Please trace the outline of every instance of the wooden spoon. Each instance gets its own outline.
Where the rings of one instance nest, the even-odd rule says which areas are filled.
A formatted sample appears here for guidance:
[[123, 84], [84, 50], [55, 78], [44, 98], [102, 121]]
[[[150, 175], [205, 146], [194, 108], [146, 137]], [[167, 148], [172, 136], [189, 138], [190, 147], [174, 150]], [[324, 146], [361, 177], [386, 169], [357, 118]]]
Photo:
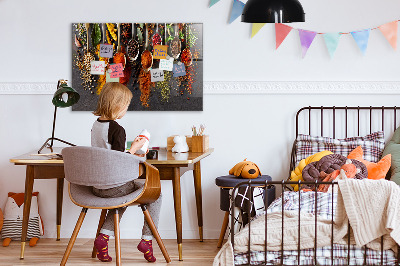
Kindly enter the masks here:
[[83, 58], [83, 65], [86, 70], [90, 72], [91, 70], [91, 61], [94, 61], [95, 59], [94, 55], [90, 52], [89, 47], [89, 28], [90, 24], [89, 23], [85, 23], [87, 39], [86, 37], [86, 52]]
[[123, 69], [125, 69], [126, 63], [126, 57], [124, 53], [122, 51], [121, 53], [120, 38], [120, 23], [118, 23], [118, 37], [117, 35], [118, 40], [117, 53], [114, 55], [113, 60], [114, 63], [122, 63], [123, 67]]
[[142, 53], [141, 58], [141, 62], [143, 69], [147, 72], [151, 67], [153, 63], [153, 57], [152, 53], [148, 50], [148, 31], [147, 24], [145, 24], [145, 32], [146, 30], [145, 39], [146, 37], [145, 51]]
[[178, 28], [176, 23], [175, 28], [175, 36], [170, 45], [172, 57], [175, 59], [178, 59], [180, 55], [181, 51], [181, 42], [178, 36]]
[[135, 35], [135, 25], [136, 24], [132, 23], [132, 39], [128, 42], [127, 49], [127, 54], [131, 62], [135, 61], [138, 57], [139, 53], [139, 44], [136, 40]]

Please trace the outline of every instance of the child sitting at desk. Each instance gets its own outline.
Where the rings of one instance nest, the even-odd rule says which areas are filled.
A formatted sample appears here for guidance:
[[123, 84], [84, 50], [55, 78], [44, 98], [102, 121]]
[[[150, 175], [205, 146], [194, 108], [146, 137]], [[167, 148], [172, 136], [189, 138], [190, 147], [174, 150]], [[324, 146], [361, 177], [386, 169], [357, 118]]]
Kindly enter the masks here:
[[[129, 105], [133, 96], [131, 91], [125, 86], [119, 83], [111, 82], [104, 85], [99, 97], [96, 111], [93, 114], [100, 117], [93, 123], [91, 134], [91, 146], [98, 147], [125, 152], [125, 146], [126, 136], [124, 128], [118, 124], [115, 120], [123, 117], [126, 113]], [[112, 259], [108, 254], [108, 243], [109, 237], [114, 235], [114, 225], [113, 216], [116, 210], [109, 210], [99, 235], [94, 242], [98, 259], [102, 261], [111, 261]], [[105, 198], [120, 197], [131, 193], [143, 187], [144, 183], [135, 182], [136, 176], [132, 176], [132, 181], [116, 187], [93, 187], [93, 193], [97, 196]], [[142, 239], [137, 247], [139, 251], [144, 252], [144, 258], [148, 261], [153, 263], [157, 259], [153, 256], [152, 241], [152, 233], [148, 224], [145, 220], [142, 232]], [[156, 201], [147, 205], [147, 207], [156, 226], [158, 226], [159, 217], [162, 198], [161, 195]], [[136, 138], [133, 142], [128, 152], [134, 155], [141, 157], [146, 156], [134, 154], [144, 145], [146, 138]], [[126, 207], [117, 209], [121, 219]]]

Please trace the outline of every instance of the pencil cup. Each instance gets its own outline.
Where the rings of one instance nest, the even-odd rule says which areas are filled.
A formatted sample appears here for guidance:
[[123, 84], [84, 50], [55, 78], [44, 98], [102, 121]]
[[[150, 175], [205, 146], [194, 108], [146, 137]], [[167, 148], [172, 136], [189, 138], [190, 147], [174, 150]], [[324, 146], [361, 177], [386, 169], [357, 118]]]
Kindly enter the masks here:
[[209, 148], [209, 135], [203, 135], [201, 136], [192, 136], [192, 152], [204, 152], [208, 150]]

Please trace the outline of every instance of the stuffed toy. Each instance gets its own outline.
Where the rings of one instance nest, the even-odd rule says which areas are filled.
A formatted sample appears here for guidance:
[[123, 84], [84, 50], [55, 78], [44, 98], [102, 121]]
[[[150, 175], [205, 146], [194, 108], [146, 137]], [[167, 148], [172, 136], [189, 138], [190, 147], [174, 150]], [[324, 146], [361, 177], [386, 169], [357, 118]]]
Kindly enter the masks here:
[[189, 150], [189, 148], [186, 141], [186, 137], [184, 136], [176, 135], [173, 140], [175, 144], [176, 145], [172, 148], [172, 152], [178, 152], [176, 153], [184, 152], [188, 152]]
[[[321, 172], [321, 176], [324, 177], [323, 182], [331, 182], [337, 179], [342, 180], [346, 178], [354, 178], [357, 174], [361, 172], [361, 170], [355, 166], [349, 158], [346, 162], [340, 169], [336, 170], [329, 174], [325, 174], [324, 172]], [[318, 192], [330, 192], [331, 188], [331, 185], [327, 184], [323, 185], [319, 185]]]
[[[337, 170], [340, 170], [343, 165], [347, 163], [349, 159], [342, 155], [338, 154], [332, 154], [323, 157], [319, 161], [308, 164], [303, 170], [302, 174], [304, 181], [312, 182], [319, 181], [323, 181], [326, 176]], [[362, 179], [367, 178], [368, 174], [367, 167], [363, 163], [359, 161], [354, 159], [350, 159], [350, 163], [354, 165], [358, 170], [354, 178], [358, 179]], [[314, 185], [309, 185], [303, 184], [302, 188], [314, 189]]]
[[[311, 163], [314, 162], [318, 161], [323, 157], [327, 155], [334, 154], [330, 151], [326, 150], [319, 152], [310, 156], [305, 159], [301, 160], [297, 166], [291, 173], [291, 175], [289, 179], [291, 181], [299, 181], [299, 180], [303, 181], [302, 172], [305, 167], [306, 166]], [[294, 189], [294, 191], [298, 191], [298, 185], [293, 184], [291, 185]]]
[[238, 177], [240, 176], [241, 177], [250, 179], [257, 178], [261, 173], [258, 166], [254, 163], [250, 161], [247, 161], [247, 157], [244, 161], [237, 163], [229, 172], [230, 175], [234, 175]]
[[375, 163], [367, 161], [363, 159], [363, 151], [361, 146], [359, 146], [353, 150], [348, 156], [349, 159], [355, 159], [365, 164], [368, 170], [368, 179], [373, 179], [375, 180], [384, 179], [389, 170], [391, 166], [391, 154], [388, 154], [382, 158], [379, 162]]
[[[16, 193], [10, 192], [4, 209], [4, 219], [3, 226], [1, 231], [1, 235], [3, 240], [3, 246], [5, 247], [9, 246], [11, 240], [21, 240], [24, 200], [24, 193]], [[28, 226], [27, 239], [30, 239], [29, 245], [34, 247], [42, 234], [43, 236], [43, 224], [39, 215], [38, 208], [38, 192], [34, 192], [32, 195], [31, 205]]]

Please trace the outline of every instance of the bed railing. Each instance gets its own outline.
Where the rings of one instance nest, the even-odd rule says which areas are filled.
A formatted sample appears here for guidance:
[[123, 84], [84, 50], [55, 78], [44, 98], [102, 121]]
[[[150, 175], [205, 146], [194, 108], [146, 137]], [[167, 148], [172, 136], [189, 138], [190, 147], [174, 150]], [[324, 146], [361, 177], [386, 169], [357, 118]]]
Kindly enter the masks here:
[[[337, 181], [327, 182], [282, 181], [253, 181], [250, 179], [249, 181], [243, 182], [235, 186], [232, 192], [232, 195], [236, 195], [236, 191], [241, 187], [246, 186], [255, 187], [263, 189], [265, 194], [265, 198], [268, 199], [268, 188], [272, 185], [281, 186], [282, 192], [281, 202], [282, 206], [282, 214], [285, 212], [284, 203], [284, 196], [285, 191], [290, 191], [285, 187], [288, 185], [311, 185], [315, 186], [313, 189], [315, 196], [314, 206], [315, 220], [314, 251], [313, 264], [301, 264], [300, 258], [301, 252], [301, 237], [300, 226], [301, 220], [300, 216], [301, 210], [301, 190], [291, 193], [298, 193], [299, 198], [298, 219], [298, 227], [297, 260], [297, 265], [319, 265], [317, 259], [317, 251], [316, 253], [318, 236], [317, 232], [318, 204], [318, 200], [317, 193], [319, 185], [332, 185], [331, 202], [332, 202], [331, 211], [331, 261], [333, 266], [334, 264], [334, 228], [334, 197], [335, 193], [333, 192], [338, 185]], [[286, 265], [284, 263], [284, 214], [282, 217], [281, 246], [280, 253], [280, 264], [268, 264], [267, 257], [268, 250], [267, 246], [268, 240], [268, 215], [267, 208], [268, 201], [264, 200], [265, 215], [265, 225], [264, 262], [255, 265]], [[231, 224], [230, 239], [233, 249], [235, 248], [235, 243], [234, 239], [235, 235], [234, 223], [235, 219], [234, 197], [231, 198]], [[248, 264], [243, 265], [253, 265], [255, 264], [251, 264], [251, 227], [252, 219], [248, 219], [248, 225], [249, 239], [247, 247], [247, 260]], [[348, 224], [347, 241], [347, 265], [350, 265], [350, 252], [351, 248], [350, 239], [350, 224]], [[384, 265], [383, 240], [383, 235], [381, 238], [381, 250], [380, 265]], [[364, 254], [364, 261], [363, 265], [367, 265], [367, 250], [366, 246], [363, 246]], [[390, 265], [400, 265], [400, 253], [398, 251], [395, 264]], [[253, 190], [250, 188], [250, 199], [253, 199]], [[400, 251], [398, 244], [397, 247]]]
[[[330, 136], [334, 138], [343, 138], [360, 136], [363, 134], [367, 134], [377, 130], [383, 131], [385, 136], [389, 136], [398, 126], [397, 117], [397, 112], [400, 111], [400, 107], [394, 106], [389, 107], [385, 106], [375, 107], [377, 106], [330, 106], [326, 107], [322, 106], [308, 106], [300, 109], [296, 114], [296, 124], [295, 133], [296, 139], [299, 134], [305, 134], [319, 136]], [[288, 177], [290, 177], [291, 171], [296, 168], [296, 140], [294, 140], [291, 153], [289, 172]], [[389, 123], [387, 123], [387, 118], [389, 118]], [[353, 134], [349, 135], [350, 130]]]

